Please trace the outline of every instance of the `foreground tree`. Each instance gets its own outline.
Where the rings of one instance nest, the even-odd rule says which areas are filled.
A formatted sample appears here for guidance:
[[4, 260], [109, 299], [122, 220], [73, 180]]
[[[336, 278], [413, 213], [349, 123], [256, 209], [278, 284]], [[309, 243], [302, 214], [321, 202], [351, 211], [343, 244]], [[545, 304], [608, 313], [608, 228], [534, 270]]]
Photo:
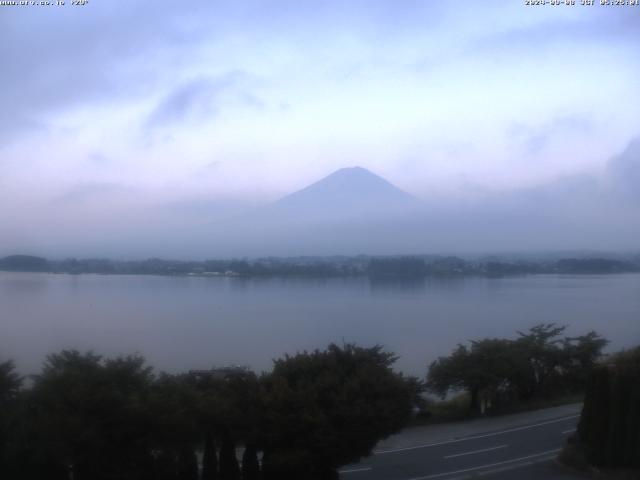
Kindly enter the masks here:
[[252, 444], [246, 445], [243, 453], [242, 466], [242, 480], [259, 480], [260, 476], [260, 468], [257, 456], [257, 451], [256, 446]]
[[196, 455], [193, 449], [187, 444], [184, 448], [181, 449], [178, 459], [179, 466], [178, 471], [178, 480], [198, 480], [198, 463]]
[[0, 407], [4, 409], [5, 408], [14, 401], [18, 394], [22, 385], [22, 378], [15, 372], [15, 364], [10, 360], [0, 363]]
[[[249, 371], [233, 371], [220, 377], [218, 370], [206, 375], [154, 375], [142, 358], [137, 356], [107, 359], [89, 352], [65, 351], [49, 356], [31, 388], [23, 391], [11, 363], [0, 364], [1, 478], [65, 480], [196, 480], [199, 476], [196, 451], [204, 447], [202, 479], [244, 480], [302, 478], [311, 480], [337, 478], [336, 468], [368, 454], [379, 440], [403, 427], [409, 419], [421, 387], [416, 379], [406, 378], [390, 369], [396, 358], [379, 347], [331, 346], [327, 350], [300, 354], [276, 361], [272, 373], [259, 378]], [[245, 447], [241, 470], [236, 455], [236, 445]], [[10, 423], [16, 427], [9, 436], [5, 427]], [[12, 438], [12, 448], [7, 447], [6, 438]], [[263, 471], [258, 460], [261, 451]]]
[[218, 480], [218, 463], [217, 454], [213, 437], [213, 435], [208, 431], [205, 436], [205, 440], [202, 464], [202, 480]]
[[601, 467], [621, 467], [640, 468], [640, 346], [614, 356], [606, 363], [595, 368], [590, 378], [583, 409], [576, 436], [577, 448], [583, 451], [589, 463]]
[[585, 335], [574, 337], [568, 337], [563, 340], [563, 347], [564, 357], [563, 361], [564, 379], [569, 382], [569, 387], [573, 390], [580, 390], [584, 389], [588, 382], [588, 377], [602, 354], [602, 351], [609, 342], [600, 336], [594, 330]]
[[188, 375], [173, 375], [162, 373], [150, 386], [148, 399], [146, 403], [148, 413], [152, 419], [150, 434], [150, 448], [161, 460], [161, 464], [155, 467], [165, 478], [173, 480], [187, 478], [193, 473], [195, 460], [194, 453], [204, 437], [198, 415], [199, 393], [193, 386]]
[[514, 365], [518, 360], [513, 344], [509, 340], [495, 339], [486, 339], [479, 341], [472, 341], [469, 348], [464, 345], [459, 345], [449, 357], [441, 357], [432, 363], [429, 369], [427, 386], [431, 391], [444, 397], [450, 390], [462, 390], [468, 392], [470, 399], [470, 408], [473, 413], [483, 413], [487, 407], [491, 406], [497, 402], [499, 398], [508, 395], [508, 380], [515, 370]]
[[[236, 445], [255, 446], [260, 434], [259, 430], [260, 419], [264, 417], [260, 385], [257, 376], [249, 370], [239, 368], [226, 372], [221, 372], [217, 374], [193, 377], [190, 382], [198, 394], [198, 419], [200, 427], [205, 430], [205, 451], [207, 465], [203, 465], [205, 478], [219, 478], [223, 480], [235, 480], [240, 478], [241, 473], [236, 454]], [[220, 446], [218, 462], [215, 457], [214, 442]], [[218, 472], [214, 473], [218, 467]]]
[[584, 391], [587, 377], [608, 342], [594, 332], [578, 337], [560, 338], [566, 327], [558, 327], [554, 324], [539, 324], [524, 332], [518, 332], [519, 337], [514, 340], [506, 339], [487, 339], [470, 342], [470, 346], [460, 345], [447, 357], [440, 357], [429, 366], [427, 386], [430, 391], [444, 397], [450, 392], [461, 391], [467, 392], [470, 398], [471, 413], [484, 413], [486, 409], [519, 401], [527, 401], [535, 398]]
[[146, 395], [152, 378], [151, 369], [145, 366], [142, 357], [129, 357], [107, 360], [91, 353], [82, 354], [76, 351], [64, 351], [47, 358], [41, 375], [36, 378], [28, 399], [31, 413], [29, 419], [33, 425], [29, 451], [32, 456], [31, 467], [36, 468], [32, 476], [37, 479], [41, 470], [67, 471], [65, 478], [80, 479], [89, 478], [97, 480], [111, 478], [127, 479], [148, 478], [150, 462], [149, 418], [146, 406]]
[[370, 453], [378, 441], [404, 427], [410, 419], [413, 406], [421, 389], [418, 381], [394, 372], [391, 367], [396, 358], [393, 354], [383, 351], [382, 347], [362, 348], [349, 344], [342, 347], [332, 344], [324, 351], [305, 352], [276, 361], [272, 374], [263, 379], [266, 417], [262, 426], [264, 455], [263, 460], [263, 478], [268, 479], [337, 479], [337, 467], [356, 461]]
[[519, 338], [514, 342], [519, 355], [524, 356], [524, 369], [517, 372], [517, 387], [520, 397], [524, 400], [528, 400], [537, 395], [552, 393], [554, 388], [558, 386], [558, 380], [562, 372], [559, 368], [567, 362], [567, 353], [561, 347], [562, 340], [559, 336], [566, 330], [566, 326], [557, 326], [553, 323], [537, 325], [529, 329], [526, 333], [518, 332]]
[[236, 455], [235, 443], [230, 435], [225, 435], [222, 441], [220, 452], [220, 471], [219, 478], [222, 480], [240, 480], [241, 472], [240, 474], [240, 469]]
[[11, 360], [0, 363], [0, 478], [8, 478], [10, 473], [9, 469], [9, 465], [11, 453], [16, 447], [14, 443], [15, 439], [15, 431], [18, 427], [16, 420], [16, 413], [19, 406], [16, 402], [22, 385], [22, 378], [16, 373], [14, 364]]

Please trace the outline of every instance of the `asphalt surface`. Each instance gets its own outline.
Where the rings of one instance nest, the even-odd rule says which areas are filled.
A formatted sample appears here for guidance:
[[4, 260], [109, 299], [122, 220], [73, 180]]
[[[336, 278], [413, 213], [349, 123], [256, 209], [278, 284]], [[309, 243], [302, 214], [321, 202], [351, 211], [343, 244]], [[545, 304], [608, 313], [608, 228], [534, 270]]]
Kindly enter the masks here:
[[[423, 427], [425, 444], [418, 442], [420, 435], [411, 435], [412, 444], [399, 442], [390, 448], [384, 445], [371, 456], [359, 463], [345, 467], [340, 471], [342, 480], [448, 480], [470, 478], [549, 478], [566, 479], [579, 478], [556, 467], [553, 461], [570, 434], [575, 430], [579, 417], [578, 408], [572, 411], [551, 409], [527, 415], [515, 416], [507, 422], [497, 419], [492, 424], [491, 420], [478, 424], [485, 430], [461, 437], [435, 440], [427, 435], [428, 427]], [[451, 428], [453, 432], [459, 430], [459, 425]], [[549, 417], [555, 413], [564, 413], [560, 416]]]

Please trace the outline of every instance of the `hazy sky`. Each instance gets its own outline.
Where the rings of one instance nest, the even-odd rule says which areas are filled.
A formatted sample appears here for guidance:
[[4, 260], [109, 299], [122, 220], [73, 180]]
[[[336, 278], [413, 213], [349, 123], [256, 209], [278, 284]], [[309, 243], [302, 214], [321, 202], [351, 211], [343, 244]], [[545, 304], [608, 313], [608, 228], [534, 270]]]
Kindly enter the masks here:
[[572, 175], [602, 175], [611, 159], [625, 150], [639, 133], [638, 112], [640, 108], [640, 7], [524, 6], [524, 1], [442, 2], [412, 1], [237, 1], [90, 0], [87, 6], [75, 7], [67, 0], [65, 7], [0, 6], [0, 216], [3, 226], [0, 252], [22, 246], [37, 249], [42, 232], [78, 231], [77, 227], [114, 224], [130, 217], [165, 223], [168, 212], [188, 224], [191, 217], [228, 214], [240, 202], [270, 201], [344, 166], [362, 165], [417, 196], [538, 187]]

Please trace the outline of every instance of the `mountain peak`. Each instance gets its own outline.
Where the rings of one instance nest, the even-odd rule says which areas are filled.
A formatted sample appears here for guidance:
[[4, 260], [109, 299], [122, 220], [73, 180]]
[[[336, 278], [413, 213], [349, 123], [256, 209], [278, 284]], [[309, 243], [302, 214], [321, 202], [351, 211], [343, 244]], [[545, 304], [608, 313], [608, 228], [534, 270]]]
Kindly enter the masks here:
[[391, 184], [381, 177], [373, 173], [367, 169], [359, 166], [354, 166], [352, 167], [344, 167], [333, 172], [312, 185], [319, 184], [322, 182], [330, 181], [334, 181], [337, 179], [344, 179], [347, 181], [354, 181], [363, 180], [368, 177], [370, 182], [375, 179], [382, 181], [391, 185]]
[[344, 167], [339, 169], [335, 171], [331, 174], [329, 175], [336, 174], [347, 174], [351, 173], [355, 174], [359, 173], [361, 174], [365, 174], [376, 175], [371, 172], [365, 168], [358, 166], [354, 166], [352, 167]]
[[310, 185], [281, 199], [277, 204], [288, 208], [324, 210], [358, 208], [376, 209], [401, 206], [415, 200], [412, 196], [398, 188], [383, 178], [360, 166], [355, 166], [340, 169]]

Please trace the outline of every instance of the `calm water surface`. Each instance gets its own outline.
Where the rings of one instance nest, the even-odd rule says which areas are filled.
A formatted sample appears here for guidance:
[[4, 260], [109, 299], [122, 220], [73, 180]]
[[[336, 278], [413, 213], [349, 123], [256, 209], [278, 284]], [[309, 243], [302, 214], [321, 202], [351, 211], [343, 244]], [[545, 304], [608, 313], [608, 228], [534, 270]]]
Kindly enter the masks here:
[[491, 336], [510, 336], [539, 322], [554, 322], [569, 325], [568, 334], [580, 334], [594, 329], [611, 341], [610, 350], [640, 344], [640, 275], [578, 276], [545, 275], [498, 279], [470, 278], [375, 284], [366, 278], [310, 279], [259, 279], [33, 274], [0, 272], [0, 359], [14, 358], [23, 374], [36, 372], [45, 355], [63, 348], [90, 349], [106, 355], [140, 352], [158, 369], [174, 371], [238, 363], [259, 370], [270, 369], [271, 359], [303, 349], [321, 348], [332, 342], [356, 342], [362, 345], [382, 344], [401, 356], [396, 367], [408, 373], [423, 375], [430, 360], [447, 353], [460, 341]]

